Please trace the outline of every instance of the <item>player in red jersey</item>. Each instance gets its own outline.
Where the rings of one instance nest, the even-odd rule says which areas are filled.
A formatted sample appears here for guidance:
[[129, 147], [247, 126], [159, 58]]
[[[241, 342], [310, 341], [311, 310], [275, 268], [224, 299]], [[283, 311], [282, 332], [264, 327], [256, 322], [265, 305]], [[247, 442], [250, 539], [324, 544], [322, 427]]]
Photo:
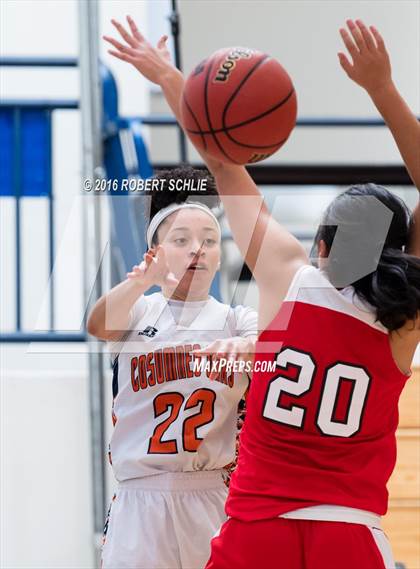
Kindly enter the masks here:
[[[316, 237], [321, 269], [312, 267], [300, 243], [270, 216], [260, 193], [244, 167], [225, 165], [203, 156], [214, 175], [234, 237], [257, 282], [260, 294], [259, 328], [263, 330], [257, 344], [255, 361], [276, 361], [276, 373], [254, 373], [247, 403], [247, 416], [241, 440], [238, 469], [233, 475], [227, 507], [229, 518], [212, 542], [212, 553], [206, 569], [356, 569], [379, 569], [395, 567], [390, 550], [380, 526], [380, 517], [387, 509], [386, 483], [394, 467], [396, 454], [395, 432], [398, 424], [398, 398], [410, 374], [411, 363], [420, 338], [420, 208], [418, 204], [411, 220], [405, 204], [389, 191], [373, 184], [352, 187], [334, 200], [327, 210]], [[353, 62], [340, 53], [340, 63], [351, 79], [364, 87], [389, 126], [415, 185], [420, 188], [420, 165], [418, 159], [420, 126], [392, 82], [389, 60], [382, 38], [373, 26], [368, 30], [361, 21], [348, 22], [349, 31], [340, 30]], [[145, 77], [159, 84], [178, 119], [183, 85], [183, 76], [171, 66], [163, 40], [156, 50], [142, 38], [138, 50], [120, 50], [120, 58], [133, 63]]]

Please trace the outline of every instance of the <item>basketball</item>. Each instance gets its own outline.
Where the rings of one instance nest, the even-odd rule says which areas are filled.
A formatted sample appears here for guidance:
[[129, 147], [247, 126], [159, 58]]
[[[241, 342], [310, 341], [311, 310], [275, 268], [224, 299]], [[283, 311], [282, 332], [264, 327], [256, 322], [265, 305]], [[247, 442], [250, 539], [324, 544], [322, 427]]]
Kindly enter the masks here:
[[186, 82], [183, 94], [181, 111], [184, 126], [195, 145], [213, 157], [227, 163], [242, 164], [259, 162], [276, 152], [287, 140], [296, 123], [297, 105], [296, 95], [291, 78], [278, 61], [266, 54], [249, 48], [232, 47], [219, 50], [199, 64], [191, 73]]

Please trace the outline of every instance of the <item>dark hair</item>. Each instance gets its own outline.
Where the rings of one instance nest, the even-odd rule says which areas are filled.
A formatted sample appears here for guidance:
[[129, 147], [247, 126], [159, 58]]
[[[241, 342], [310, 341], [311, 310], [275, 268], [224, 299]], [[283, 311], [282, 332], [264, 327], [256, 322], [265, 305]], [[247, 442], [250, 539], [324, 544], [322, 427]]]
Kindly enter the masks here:
[[[158, 188], [144, 193], [149, 200], [149, 222], [158, 211], [170, 205], [183, 203], [187, 200], [202, 203], [210, 208], [214, 208], [220, 205], [220, 201], [214, 179], [206, 169], [198, 169], [186, 164], [181, 164], [178, 168], [157, 171], [153, 178], [162, 181]], [[191, 181], [191, 184], [196, 188], [206, 180], [205, 191], [197, 191], [185, 189], [174, 189], [174, 182], [180, 180]], [[153, 244], [157, 244], [157, 231], [153, 239]]]
[[[329, 252], [326, 272], [332, 284], [338, 288], [352, 285], [360, 298], [370, 304], [376, 311], [376, 318], [390, 331], [398, 329], [410, 320], [415, 320], [420, 309], [420, 259], [404, 252], [404, 248], [408, 244], [410, 223], [410, 212], [404, 201], [383, 187], [371, 183], [353, 186], [335, 198], [326, 210], [315, 237], [315, 246], [323, 239]], [[368, 195], [375, 199], [369, 202], [365, 199]]]

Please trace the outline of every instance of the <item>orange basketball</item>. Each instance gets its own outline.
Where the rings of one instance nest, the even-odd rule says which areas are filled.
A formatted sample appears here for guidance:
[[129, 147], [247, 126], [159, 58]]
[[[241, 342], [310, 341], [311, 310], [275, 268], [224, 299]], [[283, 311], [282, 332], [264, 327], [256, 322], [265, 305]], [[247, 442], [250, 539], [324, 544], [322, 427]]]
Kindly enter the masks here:
[[267, 54], [248, 48], [235, 47], [220, 49], [196, 67], [186, 81], [182, 102], [182, 117], [184, 126], [195, 144], [215, 158], [228, 163], [242, 164], [258, 162], [273, 154], [285, 143], [296, 123], [297, 105], [296, 94], [290, 77], [280, 63]]

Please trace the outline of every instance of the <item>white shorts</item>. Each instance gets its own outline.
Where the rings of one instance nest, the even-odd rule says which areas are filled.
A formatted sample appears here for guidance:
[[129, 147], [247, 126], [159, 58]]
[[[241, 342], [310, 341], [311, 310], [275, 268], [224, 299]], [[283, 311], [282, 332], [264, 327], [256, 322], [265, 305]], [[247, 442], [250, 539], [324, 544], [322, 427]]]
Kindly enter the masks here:
[[228, 490], [223, 479], [223, 470], [189, 472], [167, 473], [121, 482], [111, 504], [105, 526], [104, 541], [102, 551], [102, 569], [203, 569], [210, 555], [210, 540], [226, 519], [224, 508]]

